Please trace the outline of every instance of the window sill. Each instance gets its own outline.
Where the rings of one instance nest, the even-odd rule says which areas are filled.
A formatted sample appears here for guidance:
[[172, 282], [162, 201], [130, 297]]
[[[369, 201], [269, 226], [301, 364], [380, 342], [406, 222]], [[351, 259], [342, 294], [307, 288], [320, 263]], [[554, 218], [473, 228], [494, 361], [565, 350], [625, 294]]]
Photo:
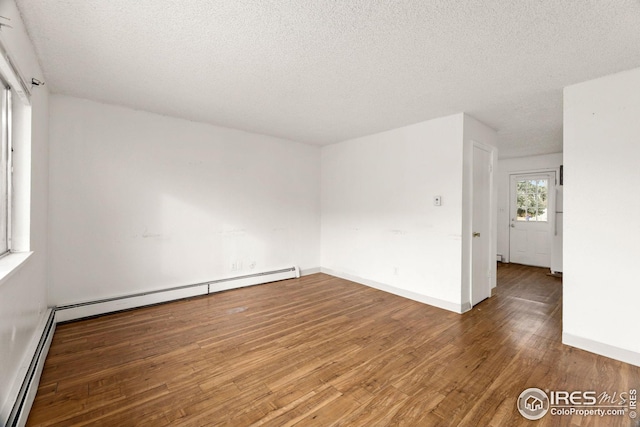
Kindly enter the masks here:
[[11, 253], [1, 258], [0, 259], [0, 286], [14, 273], [18, 270], [33, 253], [34, 252], [14, 252], [16, 253]]

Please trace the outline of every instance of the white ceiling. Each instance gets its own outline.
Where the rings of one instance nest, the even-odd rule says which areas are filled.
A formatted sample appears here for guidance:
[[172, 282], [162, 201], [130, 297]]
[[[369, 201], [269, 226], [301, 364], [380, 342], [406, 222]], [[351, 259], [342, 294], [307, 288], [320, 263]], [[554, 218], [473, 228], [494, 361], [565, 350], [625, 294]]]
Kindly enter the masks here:
[[562, 90], [564, 86], [640, 66], [640, 0], [342, 0], [16, 0], [41, 62], [47, 85], [54, 92], [320, 145], [328, 144], [463, 111], [498, 130], [501, 158], [562, 151]]

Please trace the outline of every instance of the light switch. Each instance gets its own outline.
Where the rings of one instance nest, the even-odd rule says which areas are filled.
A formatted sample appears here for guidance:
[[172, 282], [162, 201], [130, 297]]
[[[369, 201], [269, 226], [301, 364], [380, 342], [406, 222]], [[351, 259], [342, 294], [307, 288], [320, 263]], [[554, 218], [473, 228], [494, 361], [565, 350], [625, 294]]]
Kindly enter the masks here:
[[434, 204], [434, 206], [441, 206], [442, 199], [441, 196], [434, 196], [433, 200]]

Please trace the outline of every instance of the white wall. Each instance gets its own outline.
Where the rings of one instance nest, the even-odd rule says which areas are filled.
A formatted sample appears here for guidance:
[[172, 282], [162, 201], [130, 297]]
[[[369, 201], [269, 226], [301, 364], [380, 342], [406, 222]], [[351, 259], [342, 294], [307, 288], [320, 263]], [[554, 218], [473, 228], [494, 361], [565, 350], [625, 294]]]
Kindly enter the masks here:
[[564, 91], [564, 218], [564, 275], [563, 342], [640, 365], [640, 340], [638, 336], [640, 292], [638, 265], [640, 258], [640, 222], [636, 219], [640, 208], [640, 123], [640, 68], [568, 87]]
[[[19, 204], [29, 210], [20, 215], [26, 215], [28, 227], [19, 231], [21, 236], [26, 238], [30, 244], [20, 243], [22, 249], [28, 247], [34, 253], [20, 268], [0, 283], [0, 425], [4, 422], [10, 410], [28, 364], [31, 360], [34, 347], [40, 337], [38, 326], [46, 310], [47, 252], [48, 150], [48, 93], [46, 87], [33, 88], [31, 115], [32, 119], [31, 132], [31, 146], [20, 145], [18, 157], [31, 155], [31, 171], [23, 175], [24, 169], [16, 170], [14, 186], [30, 186], [30, 199]], [[44, 80], [35, 53], [13, 1], [5, 0], [0, 3], [0, 15], [11, 19], [10, 24], [13, 28], [3, 27], [0, 33], [0, 37], [25, 79], [29, 80], [33, 77]]]
[[496, 177], [498, 181], [498, 222], [497, 245], [497, 254], [502, 254], [504, 262], [509, 262], [509, 235], [510, 219], [509, 214], [510, 210], [509, 206], [510, 174], [521, 172], [532, 172], [552, 170], [556, 171], [556, 175], [559, 180], [559, 171], [560, 167], [563, 163], [563, 153], [545, 155], [503, 159], [499, 159], [497, 169]]
[[[324, 147], [322, 148], [322, 234], [321, 264], [324, 271], [361, 282], [454, 311], [459, 311], [461, 302], [461, 257], [463, 137], [463, 114], [458, 114]], [[432, 198], [437, 195], [442, 196], [442, 206], [435, 207]]]
[[320, 151], [318, 147], [69, 97], [54, 95], [50, 103], [51, 150], [50, 177], [51, 276], [50, 303], [59, 305], [190, 284], [295, 265], [303, 269], [319, 269], [320, 206], [319, 201]]

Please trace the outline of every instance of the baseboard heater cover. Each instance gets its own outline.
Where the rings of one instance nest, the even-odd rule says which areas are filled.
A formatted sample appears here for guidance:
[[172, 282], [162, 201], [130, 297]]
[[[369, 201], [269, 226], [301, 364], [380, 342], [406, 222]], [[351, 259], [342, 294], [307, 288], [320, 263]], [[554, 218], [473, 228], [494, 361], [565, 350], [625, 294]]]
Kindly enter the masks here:
[[43, 331], [31, 361], [27, 369], [25, 377], [19, 390], [15, 401], [6, 423], [6, 427], [15, 427], [24, 426], [35, 397], [47, 354], [52, 341], [55, 329], [55, 309], [49, 309], [48, 315], [46, 319]]
[[[6, 427], [21, 427], [25, 425], [36, 394], [40, 378], [57, 323], [72, 320], [133, 308], [190, 297], [196, 295], [204, 295], [224, 290], [244, 287], [300, 277], [300, 269], [296, 266], [282, 269], [233, 277], [167, 289], [151, 291], [136, 294], [50, 308], [43, 326], [39, 326], [43, 331], [14, 402], [6, 420]], [[4, 421], [0, 415], [0, 426]]]
[[233, 289], [300, 277], [300, 269], [296, 266], [286, 268], [232, 277], [188, 285], [158, 290], [144, 292], [122, 296], [60, 306], [56, 307], [55, 314], [55, 322], [61, 322], [73, 320], [150, 305], [223, 291]]
[[297, 266], [266, 272], [257, 273], [218, 280], [208, 282], [208, 293], [219, 292], [225, 290], [249, 286], [283, 280], [294, 278], [300, 278], [300, 271]]

